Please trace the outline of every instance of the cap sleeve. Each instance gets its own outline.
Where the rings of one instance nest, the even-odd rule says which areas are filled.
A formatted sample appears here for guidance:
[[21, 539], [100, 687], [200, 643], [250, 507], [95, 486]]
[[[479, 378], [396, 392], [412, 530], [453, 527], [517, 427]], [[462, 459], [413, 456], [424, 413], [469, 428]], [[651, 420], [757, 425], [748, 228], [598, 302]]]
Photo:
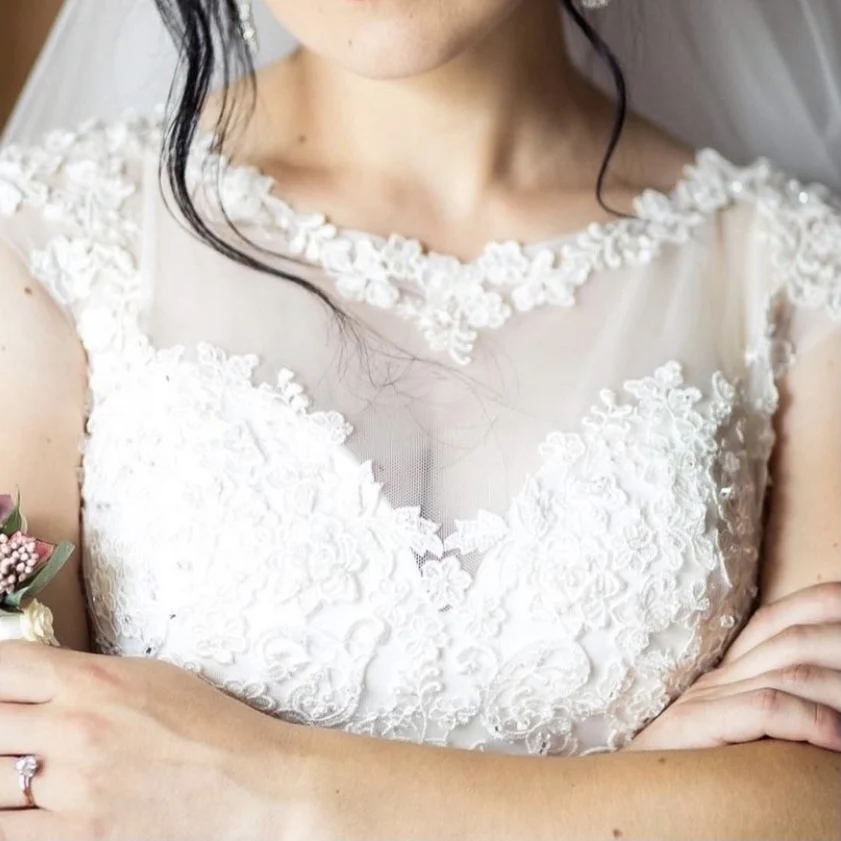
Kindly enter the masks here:
[[807, 187], [790, 180], [784, 189], [765, 198], [760, 204], [763, 226], [763, 239], [767, 248], [770, 309], [776, 320], [773, 326], [779, 339], [787, 344], [789, 360], [781, 372], [830, 335], [841, 335], [841, 205], [826, 189], [816, 186]]
[[158, 143], [159, 129], [155, 121], [129, 115], [118, 121], [107, 123], [90, 122], [72, 131], [56, 130], [31, 143], [0, 148], [0, 243], [7, 258], [27, 266], [31, 278], [41, 284], [74, 324], [87, 350], [104, 340], [112, 326], [106, 323], [105, 314], [117, 311], [117, 302], [127, 301], [136, 276], [141, 239], [139, 222], [143, 204], [142, 189], [147, 151]]

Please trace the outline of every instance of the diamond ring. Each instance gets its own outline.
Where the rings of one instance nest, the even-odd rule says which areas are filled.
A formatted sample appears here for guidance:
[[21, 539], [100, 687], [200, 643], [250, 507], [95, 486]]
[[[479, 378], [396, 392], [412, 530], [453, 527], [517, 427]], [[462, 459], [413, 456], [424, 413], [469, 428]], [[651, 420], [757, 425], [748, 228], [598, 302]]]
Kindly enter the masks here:
[[36, 808], [36, 804], [34, 800], [31, 788], [32, 780], [37, 773], [40, 767], [38, 759], [32, 755], [18, 757], [15, 766], [18, 773], [19, 784], [29, 808]]

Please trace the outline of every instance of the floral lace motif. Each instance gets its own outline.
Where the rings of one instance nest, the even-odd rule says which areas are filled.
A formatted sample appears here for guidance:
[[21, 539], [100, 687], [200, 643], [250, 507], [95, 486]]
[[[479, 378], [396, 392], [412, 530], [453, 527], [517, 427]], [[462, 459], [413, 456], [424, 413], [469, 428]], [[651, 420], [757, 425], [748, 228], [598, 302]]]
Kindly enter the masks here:
[[772, 247], [776, 278], [780, 292], [797, 304], [810, 309], [827, 311], [835, 320], [841, 320], [841, 213], [819, 189], [806, 190], [796, 182], [790, 182], [785, 190], [766, 199], [762, 207], [769, 233], [769, 241]]
[[224, 156], [211, 153], [212, 137], [202, 139], [190, 169], [195, 181], [207, 180], [219, 187], [219, 204], [233, 221], [265, 227], [275, 243], [279, 231], [284, 235], [283, 251], [320, 265], [334, 281], [337, 291], [344, 297], [389, 310], [417, 325], [434, 351], [444, 351], [458, 363], [467, 365], [480, 330], [500, 329], [515, 312], [524, 313], [542, 305], [574, 306], [576, 290], [595, 272], [631, 265], [645, 265], [660, 255], [667, 244], [685, 244], [710, 214], [731, 204], [736, 197], [772, 197], [775, 206], [781, 196], [798, 197], [810, 210], [797, 204], [789, 209], [791, 225], [800, 226], [805, 237], [786, 243], [778, 236], [778, 246], [789, 250], [780, 263], [790, 268], [791, 276], [782, 278], [799, 304], [822, 305], [831, 296], [837, 311], [841, 297], [838, 282], [828, 288], [817, 276], [811, 284], [808, 268], [804, 276], [796, 250], [799, 242], [809, 243], [809, 248], [834, 248], [832, 237], [837, 235], [837, 216], [833, 220], [815, 195], [794, 181], [785, 186], [782, 176], [761, 160], [748, 169], [737, 169], [712, 150], [702, 150], [671, 197], [648, 190], [635, 203], [636, 216], [588, 227], [583, 233], [549, 245], [525, 247], [515, 242], [490, 242], [476, 260], [464, 263], [450, 256], [425, 252], [419, 242], [394, 235], [386, 240], [356, 232], [342, 231], [318, 214], [300, 215], [276, 195], [274, 181], [251, 168], [230, 166]]
[[[483, 562], [473, 578], [461, 567], [459, 550], [444, 550], [416, 509], [389, 507], [368, 465], [353, 461], [342, 444], [349, 429], [338, 415], [312, 412], [284, 371], [277, 387], [253, 387], [250, 378], [256, 360], [200, 346], [194, 360], [181, 351], [157, 352], [141, 339], [122, 351], [123, 377], [93, 414], [86, 458], [86, 529], [97, 549], [87, 565], [101, 648], [117, 653], [143, 653], [189, 663], [206, 678], [260, 709], [295, 721], [429, 743], [567, 753], [617, 748], [717, 659], [752, 598], [761, 500], [744, 443], [746, 421], [737, 389], [716, 375], [709, 397], [684, 384], [679, 365], [669, 364], [647, 379], [626, 383], [627, 401], [605, 392], [577, 433], [552, 434], [542, 447], [543, 465], [513, 500], [505, 517], [484, 513], [458, 529], [459, 546], [485, 546]], [[165, 488], [163, 498], [144, 505], [157, 524], [152, 536], [129, 515], [151, 486]], [[141, 416], [137, 401], [151, 392], [157, 397]], [[224, 394], [229, 410], [207, 415]], [[187, 520], [177, 514], [188, 504], [196, 513]], [[121, 484], [119, 502], [104, 489]]]
[[[275, 384], [253, 385], [254, 356], [228, 356], [213, 346], [154, 350], [138, 328], [144, 292], [138, 265], [137, 160], [157, 142], [158, 127], [127, 121], [49, 136], [39, 147], [6, 149], [0, 156], [0, 212], [37, 208], [49, 221], [50, 239], [32, 253], [32, 271], [73, 314], [90, 359], [91, 404], [84, 458], [85, 569], [98, 642], [104, 652], [162, 657], [197, 673], [261, 711], [306, 723], [427, 743], [519, 752], [577, 754], [618, 748], [715, 662], [749, 609], [754, 589], [772, 403], [757, 403], [742, 385], [717, 374], [701, 389], [687, 382], [675, 361], [615, 392], [604, 391], [576, 430], [552, 433], [540, 446], [541, 464], [501, 515], [481, 511], [444, 540], [417, 509], [389, 506], [369, 464], [356, 461], [345, 444], [353, 430], [339, 414], [314, 410], [290, 371], [281, 371]], [[416, 243], [342, 234], [318, 217], [300, 217], [270, 194], [271, 182], [250, 170], [224, 168], [224, 202], [235, 221], [280, 226], [291, 250], [333, 270], [339, 289], [416, 320], [432, 341], [464, 361], [478, 329], [500, 326], [514, 309], [573, 302], [574, 291], [592, 271], [653, 259], [665, 244], [684, 242], [709, 214], [743, 195], [760, 202], [780, 227], [770, 226], [779, 286], [793, 301], [838, 312], [838, 220], [817, 192], [786, 183], [764, 163], [738, 171], [713, 153], [704, 153], [671, 198], [648, 193], [640, 201], [641, 218], [592, 228], [574, 243], [534, 252], [511, 244], [493, 245], [472, 265], [422, 252]], [[473, 552], [483, 556], [475, 576], [468, 575], [460, 560]], [[769, 345], [753, 362], [770, 366], [770, 324]]]

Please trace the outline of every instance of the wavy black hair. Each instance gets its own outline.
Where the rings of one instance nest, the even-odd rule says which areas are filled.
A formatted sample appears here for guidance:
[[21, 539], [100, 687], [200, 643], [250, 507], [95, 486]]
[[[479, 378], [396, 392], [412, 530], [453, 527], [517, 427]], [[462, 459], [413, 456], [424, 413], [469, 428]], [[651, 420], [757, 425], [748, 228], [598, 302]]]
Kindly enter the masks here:
[[[341, 318], [343, 314], [320, 289], [293, 273], [270, 265], [239, 249], [221, 237], [205, 222], [195, 205], [188, 185], [187, 170], [188, 156], [199, 129], [199, 122], [212, 89], [220, 82], [221, 100], [214, 132], [216, 151], [221, 151], [238, 115], [253, 109], [256, 96], [255, 67], [241, 27], [237, 0], [154, 0], [159, 12], [171, 36], [179, 49], [179, 63], [168, 104], [171, 115], [163, 145], [160, 176], [169, 182], [176, 206], [197, 236], [216, 251], [245, 266], [272, 274], [297, 285], [316, 295]], [[597, 200], [604, 209], [613, 213], [604, 200], [604, 186], [609, 167], [618, 145], [627, 117], [627, 94], [625, 78], [619, 63], [608, 45], [581, 11], [576, 0], [559, 0], [562, 7], [605, 63], [615, 83], [617, 98], [616, 114], [595, 186]]]

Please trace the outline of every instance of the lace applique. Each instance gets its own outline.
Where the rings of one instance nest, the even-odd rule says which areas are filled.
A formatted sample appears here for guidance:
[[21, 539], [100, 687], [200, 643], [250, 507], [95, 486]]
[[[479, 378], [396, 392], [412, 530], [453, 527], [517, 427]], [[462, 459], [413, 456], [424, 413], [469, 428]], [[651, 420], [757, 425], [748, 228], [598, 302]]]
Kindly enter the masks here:
[[737, 170], [711, 150], [700, 152], [695, 166], [687, 168], [686, 177], [671, 197], [648, 190], [636, 202], [636, 217], [591, 226], [577, 236], [550, 245], [525, 247], [515, 242], [489, 243], [477, 259], [466, 263], [449, 256], [424, 251], [419, 242], [394, 235], [386, 240], [356, 232], [344, 232], [318, 214], [300, 215], [274, 193], [275, 182], [252, 168], [229, 165], [224, 155], [212, 154], [213, 138], [204, 137], [193, 158], [191, 170], [193, 182], [218, 185], [221, 205], [231, 221], [263, 228], [270, 239], [280, 231], [284, 235], [283, 251], [323, 267], [343, 297], [389, 310], [417, 325], [434, 351], [445, 352], [456, 362], [467, 365], [479, 331], [501, 328], [515, 311], [523, 313], [544, 305], [573, 306], [576, 290], [595, 272], [630, 265], [643, 265], [657, 258], [666, 244], [684, 244], [712, 212], [722, 209], [743, 192], [744, 185], [763, 180], [769, 170], [763, 162], [748, 170]]
[[[395, 509], [386, 501], [370, 464], [357, 461], [345, 445], [353, 431], [339, 413], [315, 410], [289, 371], [282, 370], [274, 384], [254, 385], [255, 356], [228, 356], [212, 345], [154, 350], [138, 328], [144, 285], [138, 269], [137, 188], [129, 165], [157, 136], [157, 126], [126, 123], [52, 135], [42, 146], [0, 153], [0, 209], [7, 213], [35, 207], [54, 223], [50, 240], [33, 254], [33, 267], [46, 286], [73, 312], [89, 354], [92, 399], [84, 457], [85, 570], [99, 647], [113, 654], [144, 654], [174, 661], [264, 712], [301, 722], [442, 745], [538, 753], [582, 754], [618, 748], [715, 662], [745, 616], [753, 599], [767, 451], [755, 433], [770, 424], [770, 404], [757, 404], [742, 384], [717, 374], [701, 388], [685, 382], [680, 366], [673, 362], [615, 392], [604, 391], [577, 429], [552, 433], [542, 442], [540, 466], [501, 515], [481, 511], [446, 538], [413, 507]], [[513, 311], [549, 303], [572, 305], [575, 290], [592, 271], [653, 259], [666, 243], [684, 242], [708, 214], [740, 196], [768, 202], [785, 187], [765, 163], [739, 171], [712, 153], [704, 153], [671, 198], [648, 193], [639, 200], [642, 218], [591, 229], [572, 245], [535, 252], [511, 244], [493, 245], [472, 265], [424, 253], [416, 243], [343, 235], [319, 218], [296, 215], [270, 194], [271, 182], [246, 169], [228, 169], [222, 185], [235, 221], [282, 227], [294, 252], [344, 269], [336, 275], [373, 303], [441, 325], [428, 330], [464, 358], [478, 329], [500, 325]], [[825, 259], [833, 223], [807, 199], [795, 236], [780, 240], [777, 265], [795, 301], [834, 308], [832, 259]], [[421, 284], [423, 295], [395, 296], [396, 278]], [[473, 577], [460, 565], [465, 554], [483, 555]]]
[[796, 181], [789, 181], [784, 189], [763, 196], [760, 206], [767, 229], [767, 236], [772, 249], [772, 257], [778, 288], [796, 305], [827, 312], [834, 320], [841, 321], [841, 212], [826, 200], [824, 191], [817, 188], [807, 188]]
[[123, 121], [106, 125], [90, 122], [73, 131], [55, 131], [46, 135], [40, 145], [4, 147], [0, 152], [0, 212], [13, 213], [25, 208], [38, 209], [53, 227], [53, 235], [43, 246], [32, 251], [29, 259], [32, 272], [59, 304], [73, 314], [81, 338], [92, 357], [98, 351], [118, 346], [136, 319], [141, 291], [136, 262], [138, 230], [137, 217], [129, 202], [136, 196], [138, 174], [128, 172], [127, 160], [141, 161], [144, 152], [159, 145], [160, 125], [138, 117], [127, 117]]
[[[543, 466], [515, 498], [506, 517], [483, 514], [458, 529], [465, 550], [484, 546], [485, 558], [472, 579], [462, 570], [454, 547], [438, 561], [437, 527], [419, 519], [414, 509], [392, 510], [372, 480], [370, 468], [348, 459], [338, 430], [348, 429], [336, 415], [336, 432], [324, 436], [286, 372], [281, 377], [288, 398], [278, 400], [278, 388], [251, 386], [254, 359], [229, 358], [206, 348], [195, 361], [145, 348], [96, 416], [97, 427], [88, 451], [87, 528], [98, 549], [90, 564], [100, 643], [108, 651], [198, 659], [203, 676], [256, 707], [296, 721], [424, 742], [569, 753], [618, 747], [717, 658], [752, 597], [761, 499], [743, 443], [745, 419], [738, 390], [717, 375], [709, 397], [684, 384], [679, 365], [666, 365], [649, 378], [625, 384], [628, 402], [607, 391], [576, 433], [553, 433], [542, 447]], [[155, 534], [129, 534], [131, 505], [165, 477], [179, 498], [154, 501]], [[120, 503], [100, 504], [123, 464], [132, 464], [132, 475], [123, 479]], [[206, 414], [223, 393], [239, 415]], [[120, 599], [104, 590], [103, 578], [120, 570]], [[202, 562], [201, 576], [192, 562], [178, 570], [185, 543]], [[138, 398], [158, 394], [151, 415], [136, 412]], [[182, 510], [186, 499], [195, 500], [190, 523], [165, 512]], [[237, 576], [225, 560], [234, 552], [244, 565]], [[435, 552], [417, 574], [415, 556]], [[242, 532], [242, 522], [266, 525]]]
[[471, 576], [462, 568], [458, 559], [453, 556], [448, 556], [440, 560], [432, 560], [425, 563], [421, 569], [422, 576], [434, 605], [439, 609], [460, 605], [464, 600], [465, 594], [471, 582]]
[[815, 185], [807, 186], [769, 168], [770, 175], [751, 187], [751, 194], [757, 202], [765, 240], [769, 246], [771, 275], [764, 319], [765, 329], [760, 341], [746, 351], [746, 363], [758, 373], [755, 378], [758, 390], [754, 395], [757, 421], [750, 437], [754, 455], [762, 465], [767, 465], [775, 440], [771, 418], [778, 408], [779, 396], [776, 382], [790, 369], [796, 358], [795, 347], [780, 326], [786, 322], [791, 305], [819, 311], [841, 323], [841, 214], [824, 188]]

